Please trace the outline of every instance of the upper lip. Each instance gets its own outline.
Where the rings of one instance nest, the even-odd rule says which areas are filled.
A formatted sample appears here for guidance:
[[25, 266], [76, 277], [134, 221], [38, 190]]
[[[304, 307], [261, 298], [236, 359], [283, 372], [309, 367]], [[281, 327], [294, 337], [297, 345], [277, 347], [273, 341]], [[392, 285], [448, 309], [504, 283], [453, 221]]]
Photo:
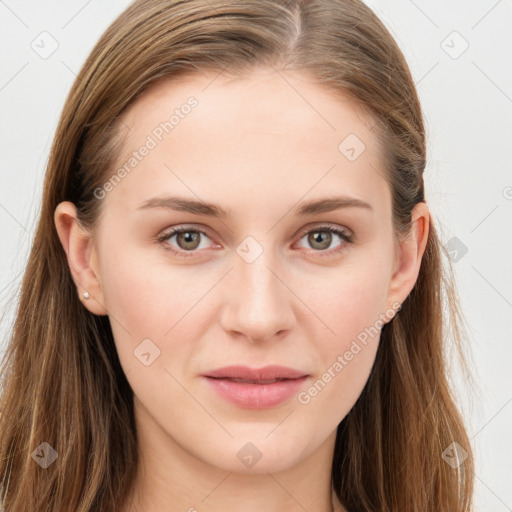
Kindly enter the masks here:
[[235, 378], [251, 380], [263, 380], [286, 379], [295, 379], [307, 376], [304, 372], [287, 367], [276, 365], [271, 365], [261, 368], [252, 368], [245, 366], [229, 366], [210, 371], [203, 375], [207, 377], [220, 378]]

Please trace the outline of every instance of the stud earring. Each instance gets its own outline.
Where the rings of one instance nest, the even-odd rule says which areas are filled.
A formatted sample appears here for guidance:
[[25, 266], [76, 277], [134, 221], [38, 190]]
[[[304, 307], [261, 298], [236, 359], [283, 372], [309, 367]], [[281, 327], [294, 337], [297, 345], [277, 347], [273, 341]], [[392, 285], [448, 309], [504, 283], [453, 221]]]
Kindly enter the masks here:
[[86, 292], [83, 292], [83, 295], [84, 299], [89, 299], [90, 296], [88, 291], [84, 291]]

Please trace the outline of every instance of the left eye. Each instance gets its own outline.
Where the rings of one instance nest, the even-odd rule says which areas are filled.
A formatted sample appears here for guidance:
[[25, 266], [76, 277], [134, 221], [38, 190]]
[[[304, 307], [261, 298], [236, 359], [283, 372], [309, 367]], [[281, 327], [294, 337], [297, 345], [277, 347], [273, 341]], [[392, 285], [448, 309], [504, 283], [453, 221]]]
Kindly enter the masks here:
[[[183, 227], [176, 228], [162, 235], [158, 240], [165, 249], [179, 256], [186, 257], [193, 256], [196, 249], [204, 249], [209, 247], [201, 247], [201, 235], [209, 239], [207, 233], [197, 228], [190, 228]], [[311, 244], [313, 250], [321, 254], [325, 253], [329, 254], [339, 252], [345, 247], [346, 243], [352, 243], [351, 236], [343, 230], [328, 226], [324, 226], [307, 231], [299, 240], [307, 238], [307, 243]], [[333, 240], [333, 234], [344, 242], [338, 245], [336, 249], [332, 251], [327, 251]], [[174, 245], [170, 243], [175, 236], [178, 250], [174, 249]]]
[[[352, 239], [346, 232], [340, 229], [327, 226], [324, 226], [308, 231], [301, 239], [307, 238], [307, 243], [311, 245], [316, 252], [325, 252], [330, 247], [334, 235], [341, 239], [344, 243], [351, 243]], [[346, 244], [342, 243], [332, 252], [337, 252], [343, 249]]]

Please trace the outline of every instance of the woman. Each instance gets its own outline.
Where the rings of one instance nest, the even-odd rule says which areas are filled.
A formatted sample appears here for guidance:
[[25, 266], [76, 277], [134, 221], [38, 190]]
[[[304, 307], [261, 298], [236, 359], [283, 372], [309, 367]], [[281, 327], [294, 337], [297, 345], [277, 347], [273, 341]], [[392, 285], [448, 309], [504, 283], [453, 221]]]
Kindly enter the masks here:
[[373, 12], [359, 1], [192, 0], [185, 2], [134, 1], [105, 32], [84, 65], [64, 106], [47, 170], [41, 216], [24, 279], [17, 318], [4, 365], [0, 423], [2, 496], [6, 510], [140, 511], [203, 510], [428, 511], [470, 511], [474, 465], [468, 438], [449, 386], [444, 358], [448, 320], [457, 335], [458, 310], [450, 280], [445, 276], [434, 222], [426, 203], [423, 179], [426, 150], [422, 113], [410, 72], [399, 48]]

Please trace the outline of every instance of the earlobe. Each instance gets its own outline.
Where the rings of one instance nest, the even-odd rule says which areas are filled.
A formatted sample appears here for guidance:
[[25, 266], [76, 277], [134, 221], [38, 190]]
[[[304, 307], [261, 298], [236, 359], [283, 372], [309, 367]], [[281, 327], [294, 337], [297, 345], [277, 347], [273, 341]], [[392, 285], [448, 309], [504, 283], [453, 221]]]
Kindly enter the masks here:
[[411, 219], [411, 228], [410, 232], [404, 239], [399, 242], [398, 259], [397, 267], [391, 279], [388, 295], [388, 300], [389, 304], [396, 302], [402, 304], [410, 293], [416, 283], [419, 273], [428, 238], [430, 222], [430, 212], [425, 201], [416, 204], [412, 212]]
[[72, 202], [64, 201], [57, 206], [54, 215], [54, 220], [59, 238], [67, 257], [68, 264], [80, 298], [87, 309], [97, 315], [108, 315], [104, 300], [98, 268], [96, 264], [95, 251], [90, 233], [78, 222], [76, 207]]

